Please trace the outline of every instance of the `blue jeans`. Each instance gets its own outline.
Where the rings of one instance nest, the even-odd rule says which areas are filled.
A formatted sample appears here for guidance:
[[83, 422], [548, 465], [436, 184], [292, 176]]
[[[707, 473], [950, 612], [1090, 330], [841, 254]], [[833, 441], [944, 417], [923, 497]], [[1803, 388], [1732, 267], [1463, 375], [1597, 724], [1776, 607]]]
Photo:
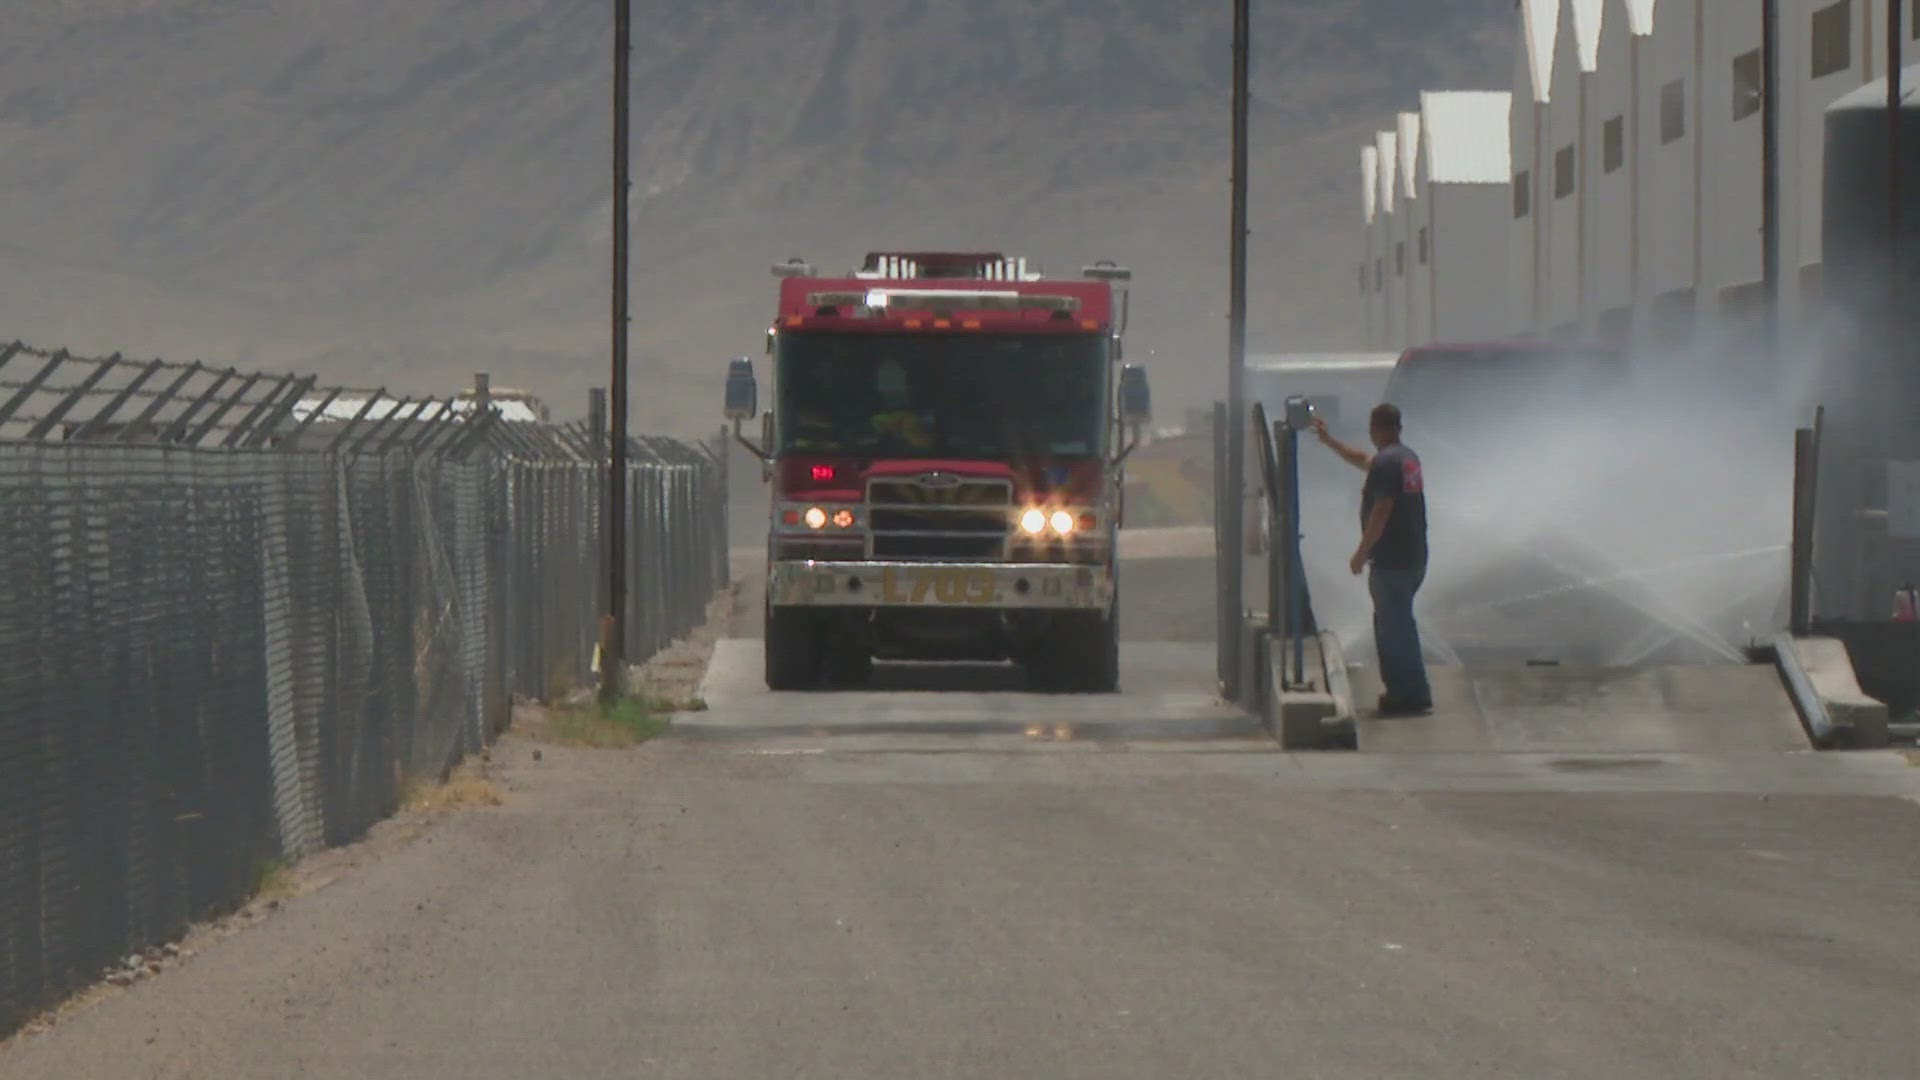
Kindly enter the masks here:
[[1413, 607], [1415, 597], [1424, 580], [1425, 569], [1397, 570], [1372, 567], [1369, 574], [1369, 587], [1374, 607], [1373, 627], [1380, 672], [1387, 695], [1398, 703], [1424, 706], [1431, 704], [1431, 692], [1424, 665], [1422, 649]]

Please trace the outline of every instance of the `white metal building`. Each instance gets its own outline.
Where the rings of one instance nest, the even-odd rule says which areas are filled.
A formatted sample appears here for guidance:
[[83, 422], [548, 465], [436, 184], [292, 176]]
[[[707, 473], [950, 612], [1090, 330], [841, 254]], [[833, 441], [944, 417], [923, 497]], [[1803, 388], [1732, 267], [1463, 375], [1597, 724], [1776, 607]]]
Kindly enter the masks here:
[[[1886, 0], [1782, 0], [1782, 195], [1783, 301], [1786, 315], [1791, 318], [1818, 304], [1822, 289], [1820, 240], [1823, 214], [1822, 157], [1826, 108], [1861, 86], [1886, 77]], [[1920, 7], [1908, 2], [1902, 51], [1908, 65], [1920, 60]]]
[[1639, 85], [1631, 89], [1638, 102], [1639, 140], [1624, 150], [1639, 173], [1643, 193], [1640, 221], [1624, 224], [1637, 237], [1640, 274], [1640, 308], [1636, 320], [1641, 338], [1677, 346], [1691, 336], [1701, 253], [1697, 223], [1702, 191], [1698, 182], [1704, 158], [1702, 142], [1697, 138], [1701, 125], [1696, 40], [1702, 0], [1660, 0], [1647, 6], [1652, 30], [1639, 50], [1642, 62], [1638, 71], [1625, 73], [1629, 81], [1638, 76]]
[[1430, 210], [1421, 199], [1418, 181], [1418, 161], [1421, 143], [1421, 115], [1412, 111], [1398, 114], [1395, 144], [1399, 157], [1396, 169], [1398, 207], [1395, 258], [1400, 287], [1402, 321], [1397, 329], [1398, 340], [1405, 345], [1426, 339], [1422, 329], [1431, 323], [1430, 225], [1426, 222]]
[[1404, 302], [1404, 247], [1400, 245], [1401, 225], [1399, 217], [1397, 131], [1384, 131], [1376, 134], [1378, 170], [1376, 179], [1377, 199], [1376, 220], [1379, 237], [1376, 273], [1379, 282], [1382, 337], [1378, 345], [1392, 349], [1402, 342], [1405, 323]]
[[[1502, 213], [1487, 215], [1483, 196], [1464, 217], [1452, 216], [1453, 183], [1472, 187], [1478, 196], [1489, 182], [1482, 168], [1469, 179], [1438, 181], [1428, 170], [1475, 126], [1435, 111], [1456, 95], [1425, 93], [1420, 113], [1397, 116], [1395, 131], [1379, 133], [1362, 173], [1370, 197], [1367, 257], [1373, 275], [1362, 274], [1370, 343], [1379, 347], [1466, 336], [1589, 336], [1678, 351], [1704, 331], [1733, 344], [1763, 311], [1761, 0], [1517, 0], [1518, 40], [1503, 128], [1507, 146]], [[1815, 313], [1821, 291], [1820, 248], [1825, 108], [1843, 95], [1886, 74], [1886, 0], [1780, 0], [1779, 85], [1782, 315], [1789, 333]], [[1903, 49], [1909, 63], [1920, 60], [1920, 0], [1892, 0], [1910, 5]], [[1474, 294], [1482, 281], [1502, 280], [1506, 301]], [[1469, 273], [1483, 275], [1497, 250], [1504, 266], [1453, 294]], [[1504, 313], [1492, 329], [1480, 318], [1488, 309]]]
[[1591, 180], [1588, 175], [1595, 76], [1598, 64], [1600, 0], [1561, 0], [1557, 5], [1550, 85], [1546, 111], [1547, 126], [1541, 134], [1542, 225], [1546, 232], [1544, 307], [1540, 324], [1554, 337], [1580, 337], [1587, 324], [1587, 316]]
[[[1760, 71], [1762, 31], [1758, 5], [1692, 0], [1701, 7], [1696, 19], [1704, 34], [1697, 94], [1703, 152], [1699, 217], [1702, 251], [1698, 310], [1706, 325], [1731, 330], [1752, 326], [1764, 315], [1763, 156], [1764, 133]], [[1782, 102], [1796, 98], [1792, 67], [1782, 55]], [[1782, 23], [1791, 21], [1792, 3], [1783, 3]]]
[[1361, 160], [1363, 223], [1362, 257], [1359, 264], [1358, 281], [1363, 308], [1364, 340], [1370, 347], [1386, 341], [1384, 301], [1384, 284], [1380, 248], [1378, 148], [1372, 144], [1362, 149]]
[[1509, 214], [1508, 96], [1505, 92], [1425, 92], [1419, 111], [1398, 114], [1394, 131], [1377, 133], [1374, 144], [1362, 149], [1361, 167], [1366, 229], [1359, 281], [1369, 347], [1394, 350], [1437, 339], [1502, 336], [1507, 325], [1508, 259], [1504, 236]]
[[1418, 220], [1415, 257], [1421, 269], [1415, 288], [1425, 290], [1424, 321], [1414, 327], [1406, 342], [1491, 340], [1505, 336], [1508, 329], [1508, 226], [1511, 219], [1511, 157], [1507, 137], [1511, 95], [1503, 91], [1424, 92], [1421, 97], [1420, 141], [1416, 169]]
[[[1642, 340], [1677, 344], [1702, 328], [1736, 340], [1763, 313], [1763, 69], [1761, 11], [1758, 0], [1629, 0], [1613, 7], [1627, 13], [1633, 38], [1625, 71], [1601, 66], [1602, 85], [1621, 85], [1640, 99], [1642, 131], [1627, 149], [1644, 156], [1642, 214], [1624, 219], [1643, 250]], [[1782, 313], [1786, 326], [1797, 324], [1819, 291], [1822, 128], [1825, 106], [1884, 70], [1885, 0], [1781, 0], [1779, 56]], [[1640, 55], [1637, 84], [1632, 57]]]
[[1545, 174], [1551, 154], [1547, 151], [1552, 80], [1552, 57], [1556, 48], [1559, 21], [1557, 0], [1519, 0], [1520, 32], [1513, 73], [1509, 131], [1511, 154], [1511, 221], [1509, 233], [1510, 287], [1509, 328], [1529, 333], [1547, 321], [1548, 241]]
[[1642, 55], [1651, 23], [1652, 0], [1603, 0], [1590, 96], [1583, 191], [1589, 223], [1586, 250], [1587, 314], [1593, 337], [1622, 344], [1631, 336], [1634, 311], [1642, 295], [1639, 286], [1638, 262], [1644, 189], [1641, 180], [1642, 117], [1640, 112]]

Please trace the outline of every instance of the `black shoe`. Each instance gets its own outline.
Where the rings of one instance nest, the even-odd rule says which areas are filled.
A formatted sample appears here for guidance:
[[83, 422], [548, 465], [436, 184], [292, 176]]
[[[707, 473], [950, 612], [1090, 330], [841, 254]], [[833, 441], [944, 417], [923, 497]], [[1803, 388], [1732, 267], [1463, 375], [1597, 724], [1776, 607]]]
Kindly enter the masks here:
[[1378, 699], [1377, 706], [1379, 715], [1383, 717], [1409, 717], [1429, 714], [1432, 710], [1432, 702], [1407, 702], [1382, 693]]

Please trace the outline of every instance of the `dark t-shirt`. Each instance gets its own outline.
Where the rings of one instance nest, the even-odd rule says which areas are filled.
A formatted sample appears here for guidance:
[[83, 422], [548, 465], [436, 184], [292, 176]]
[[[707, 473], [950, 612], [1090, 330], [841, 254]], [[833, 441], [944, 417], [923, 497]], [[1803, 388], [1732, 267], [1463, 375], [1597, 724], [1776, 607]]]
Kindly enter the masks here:
[[1363, 528], [1377, 500], [1385, 496], [1394, 500], [1386, 528], [1370, 555], [1373, 564], [1381, 569], [1398, 570], [1424, 569], [1428, 557], [1426, 504], [1421, 463], [1417, 455], [1404, 445], [1396, 444], [1376, 453], [1365, 483], [1361, 511]]

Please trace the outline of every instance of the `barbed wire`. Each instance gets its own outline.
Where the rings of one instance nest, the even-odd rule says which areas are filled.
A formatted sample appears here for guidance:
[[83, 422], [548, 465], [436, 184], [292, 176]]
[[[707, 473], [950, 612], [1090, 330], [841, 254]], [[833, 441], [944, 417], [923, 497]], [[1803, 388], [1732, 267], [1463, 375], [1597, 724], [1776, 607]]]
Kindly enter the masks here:
[[[16, 342], [0, 345], [0, 442], [97, 442], [195, 448], [257, 449], [270, 448], [361, 454], [407, 449], [419, 454], [461, 455], [485, 445], [500, 453], [594, 461], [605, 456], [584, 423], [554, 425], [545, 419], [544, 410], [514, 394], [491, 398], [483, 383], [452, 394], [419, 397], [393, 394], [385, 388], [322, 384], [317, 376], [123, 356], [91, 356]], [[630, 446], [637, 460], [686, 465], [707, 458], [708, 452], [671, 439], [636, 436]]]

